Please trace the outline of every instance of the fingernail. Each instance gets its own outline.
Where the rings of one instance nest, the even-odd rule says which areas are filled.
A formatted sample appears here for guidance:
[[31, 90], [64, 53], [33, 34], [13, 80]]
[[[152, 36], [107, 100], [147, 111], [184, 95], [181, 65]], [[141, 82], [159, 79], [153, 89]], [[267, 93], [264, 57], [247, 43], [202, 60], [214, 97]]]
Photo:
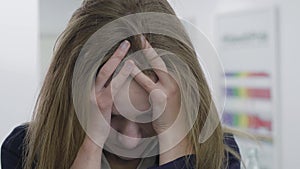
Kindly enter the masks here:
[[126, 50], [128, 48], [129, 44], [130, 43], [126, 40], [122, 42], [120, 46], [121, 51], [122, 50]]

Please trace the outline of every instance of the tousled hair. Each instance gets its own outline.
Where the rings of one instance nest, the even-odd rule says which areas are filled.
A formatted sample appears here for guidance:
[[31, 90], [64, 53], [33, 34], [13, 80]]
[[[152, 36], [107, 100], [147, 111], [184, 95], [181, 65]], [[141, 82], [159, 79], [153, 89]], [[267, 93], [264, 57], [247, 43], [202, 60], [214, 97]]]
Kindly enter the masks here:
[[[33, 119], [29, 124], [26, 140], [26, 149], [25, 154], [24, 169], [31, 169], [34, 165], [36, 169], [63, 169], [70, 168], [85, 137], [85, 133], [79, 122], [75, 112], [72, 97], [72, 80], [74, 68], [77, 59], [82, 48], [87, 41], [95, 32], [108, 23], [119, 18], [130, 14], [146, 12], [156, 12], [170, 14], [176, 16], [174, 11], [166, 0], [85, 0], [80, 7], [75, 11], [66, 28], [57, 41], [54, 51], [54, 55], [51, 64], [47, 73], [35, 107]], [[213, 103], [212, 97], [207, 83], [196, 56], [194, 49], [175, 39], [162, 35], [148, 33], [144, 35], [153, 47], [166, 50], [176, 54], [181, 60], [189, 66], [189, 69], [196, 80], [200, 100], [199, 111], [196, 118], [196, 122], [188, 133], [188, 137], [190, 144], [196, 155], [196, 168], [215, 169], [225, 168], [224, 159], [226, 148], [223, 141], [223, 130], [221, 124], [218, 125], [209, 139], [203, 143], [199, 144], [199, 136], [209, 112], [217, 113], [217, 110], [211, 110]], [[141, 43], [138, 36], [133, 36], [128, 38], [132, 46], [129, 53], [141, 49]], [[109, 58], [118, 45], [117, 43], [109, 52], [104, 62]], [[178, 77], [182, 77], [186, 75], [177, 69]], [[183, 30], [183, 26], [178, 23], [178, 28]], [[186, 38], [187, 35], [183, 33], [182, 36]], [[188, 104], [188, 100], [184, 101]], [[189, 99], [184, 97], [183, 99]]]

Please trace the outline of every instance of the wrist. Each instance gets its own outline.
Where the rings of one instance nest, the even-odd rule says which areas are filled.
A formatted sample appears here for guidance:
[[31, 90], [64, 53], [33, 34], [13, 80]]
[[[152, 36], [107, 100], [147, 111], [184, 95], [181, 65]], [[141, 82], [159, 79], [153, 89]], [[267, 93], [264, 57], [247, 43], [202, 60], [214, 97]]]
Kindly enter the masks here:
[[174, 125], [159, 134], [158, 135], [159, 144], [162, 151], [168, 149], [170, 149], [177, 146], [179, 144], [188, 143], [188, 141], [187, 136], [188, 132], [183, 125]]
[[[181, 157], [193, 154], [194, 152], [192, 148], [192, 146], [186, 137], [183, 139], [178, 143], [175, 146], [171, 147], [170, 146], [171, 144], [175, 144], [173, 140], [166, 138], [159, 138], [159, 146], [160, 152], [159, 161], [159, 165], [162, 165], [168, 163], [177, 159]], [[165, 147], [168, 145], [169, 147]]]
[[101, 168], [102, 148], [96, 144], [87, 136], [86, 136], [81, 146], [73, 163], [71, 167], [71, 169], [93, 168]]
[[102, 154], [103, 146], [102, 147], [98, 145], [92, 140], [91, 141], [90, 137], [86, 136], [81, 147], [83, 151], [88, 152], [86, 153], [97, 154]]

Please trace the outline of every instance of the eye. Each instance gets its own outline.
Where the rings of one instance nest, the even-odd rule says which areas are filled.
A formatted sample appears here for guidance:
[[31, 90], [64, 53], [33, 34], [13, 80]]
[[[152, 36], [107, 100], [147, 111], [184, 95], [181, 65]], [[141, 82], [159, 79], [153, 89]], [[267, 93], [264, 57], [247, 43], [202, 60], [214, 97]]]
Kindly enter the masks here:
[[120, 118], [124, 117], [123, 116], [119, 114], [112, 112], [111, 115], [111, 119]]
[[111, 119], [115, 118], [119, 115], [112, 114], [111, 115]]

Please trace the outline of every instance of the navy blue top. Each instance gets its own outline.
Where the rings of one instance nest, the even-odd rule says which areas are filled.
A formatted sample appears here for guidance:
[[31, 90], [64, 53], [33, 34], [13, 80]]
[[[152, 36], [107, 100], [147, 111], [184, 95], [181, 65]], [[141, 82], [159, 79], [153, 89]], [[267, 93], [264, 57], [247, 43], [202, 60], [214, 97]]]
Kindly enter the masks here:
[[[24, 138], [26, 134], [27, 129], [27, 125], [22, 125], [15, 128], [5, 140], [2, 145], [1, 150], [1, 163], [2, 169], [22, 169], [23, 155], [23, 151], [25, 147], [24, 142]], [[149, 169], [194, 169], [195, 155], [191, 155], [187, 157], [186, 156], [182, 157], [163, 165], [150, 167]], [[240, 169], [240, 161], [230, 153], [226, 152], [226, 157], [228, 164], [228, 168], [226, 169]], [[224, 136], [224, 140], [225, 144], [232, 148], [234, 150], [238, 153], [239, 153], [239, 149], [236, 142], [233, 137], [233, 136], [229, 134], [225, 134]]]

